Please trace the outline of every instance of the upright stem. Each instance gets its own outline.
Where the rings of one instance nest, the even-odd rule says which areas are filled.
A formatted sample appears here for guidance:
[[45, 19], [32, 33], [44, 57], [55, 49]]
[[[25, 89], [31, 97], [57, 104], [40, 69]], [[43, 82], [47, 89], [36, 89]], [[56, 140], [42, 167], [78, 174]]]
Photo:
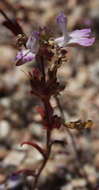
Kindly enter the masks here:
[[49, 143], [50, 141], [50, 134], [47, 130], [47, 137], [46, 141], [47, 147], [47, 151], [46, 149], [47, 154], [43, 161], [41, 166], [35, 178], [35, 180], [33, 186], [33, 190], [35, 190], [36, 187], [38, 182], [39, 177], [45, 166], [48, 160], [50, 153]]
[[44, 83], [45, 81], [45, 74], [44, 61], [43, 57], [42, 55], [40, 60], [41, 62], [41, 69], [43, 77]]
[[47, 130], [47, 137], [46, 146], [47, 150], [49, 148], [50, 138], [51, 133], [50, 130]]
[[35, 190], [36, 187], [38, 182], [39, 177], [46, 164], [47, 160], [47, 158], [45, 159], [44, 160], [39, 170], [34, 182], [33, 186], [33, 190]]
[[[46, 156], [43, 161], [41, 167], [40, 167], [38, 172], [35, 178], [35, 180], [33, 186], [33, 190], [35, 190], [35, 188], [36, 188], [39, 177], [45, 166], [48, 160], [50, 153], [51, 149], [50, 148], [50, 141], [51, 133], [50, 126], [49, 127], [49, 129], [47, 129], [46, 134]], [[50, 125], [50, 123], [49, 117], [49, 113], [48, 106], [49, 102], [45, 101], [42, 103], [44, 103], [45, 109], [45, 114], [47, 119], [48, 125]]]
[[43, 82], [45, 82], [45, 74], [44, 61], [43, 56], [40, 55], [39, 57], [39, 54], [36, 58], [37, 65], [43, 76]]

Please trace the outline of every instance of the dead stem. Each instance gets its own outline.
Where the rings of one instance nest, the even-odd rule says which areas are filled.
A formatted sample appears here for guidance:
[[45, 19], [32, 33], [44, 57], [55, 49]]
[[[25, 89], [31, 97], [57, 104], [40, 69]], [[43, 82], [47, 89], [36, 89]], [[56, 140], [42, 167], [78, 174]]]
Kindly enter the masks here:
[[[78, 164], [77, 170], [79, 175], [81, 175], [80, 172], [81, 167], [83, 170], [83, 177], [86, 179], [87, 185], [89, 188], [90, 190], [92, 187], [90, 183], [87, 175], [83, 168], [83, 166], [82, 162], [79, 157], [78, 152], [78, 148], [77, 148], [75, 140], [71, 132], [67, 127], [68, 126], [64, 124], [64, 125], [66, 128], [67, 132], [71, 139], [72, 146], [77, 160]], [[65, 118], [63, 110], [61, 106], [60, 101], [58, 97], [55, 97], [56, 101], [60, 111], [61, 115], [61, 116], [65, 122]]]

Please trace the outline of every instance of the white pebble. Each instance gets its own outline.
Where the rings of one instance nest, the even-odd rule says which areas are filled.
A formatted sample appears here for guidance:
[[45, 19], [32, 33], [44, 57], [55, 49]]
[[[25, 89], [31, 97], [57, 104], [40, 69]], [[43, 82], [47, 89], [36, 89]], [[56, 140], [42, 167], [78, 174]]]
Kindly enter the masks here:
[[0, 123], [0, 137], [1, 139], [5, 139], [8, 135], [10, 131], [10, 125], [8, 121], [4, 120], [3, 119]]

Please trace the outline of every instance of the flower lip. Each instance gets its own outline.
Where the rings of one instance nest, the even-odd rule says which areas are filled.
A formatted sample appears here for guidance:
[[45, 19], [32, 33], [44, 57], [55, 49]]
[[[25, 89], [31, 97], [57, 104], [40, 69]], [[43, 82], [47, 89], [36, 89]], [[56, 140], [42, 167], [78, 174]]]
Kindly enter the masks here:
[[57, 23], [66, 23], [67, 19], [67, 17], [63, 14], [65, 13], [61, 13], [56, 17]]
[[19, 52], [18, 53], [18, 54], [15, 59], [14, 62], [15, 60], [16, 66], [24, 65], [23, 64], [27, 62], [31, 62], [35, 57], [35, 54], [31, 52], [28, 50], [24, 50], [26, 49], [22, 50]]
[[84, 37], [89, 37], [91, 32], [91, 29], [89, 28], [85, 28], [87, 29], [78, 29], [70, 33], [69, 36], [77, 38]]

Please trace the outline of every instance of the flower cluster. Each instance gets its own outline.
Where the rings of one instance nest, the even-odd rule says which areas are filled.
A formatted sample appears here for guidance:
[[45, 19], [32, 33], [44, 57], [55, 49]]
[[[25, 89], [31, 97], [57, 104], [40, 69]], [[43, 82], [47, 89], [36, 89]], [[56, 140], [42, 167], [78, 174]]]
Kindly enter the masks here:
[[[84, 29], [76, 30], [68, 34], [67, 31], [67, 26], [66, 28], [67, 22], [67, 17], [62, 13], [60, 13], [57, 17], [57, 22], [62, 32], [62, 36], [54, 39], [54, 43], [60, 47], [66, 47], [72, 45], [89, 46], [90, 46], [94, 43], [95, 39], [95, 37], [90, 37], [91, 31], [91, 29], [90, 28]], [[17, 55], [15, 59], [16, 66], [19, 66], [27, 62], [30, 62], [34, 60], [36, 56], [39, 51], [40, 45], [43, 43], [40, 43], [40, 36], [42, 36], [40, 32], [36, 30], [30, 35], [26, 43], [26, 47], [20, 51]], [[44, 41], [44, 42], [46, 46], [46, 41]]]

